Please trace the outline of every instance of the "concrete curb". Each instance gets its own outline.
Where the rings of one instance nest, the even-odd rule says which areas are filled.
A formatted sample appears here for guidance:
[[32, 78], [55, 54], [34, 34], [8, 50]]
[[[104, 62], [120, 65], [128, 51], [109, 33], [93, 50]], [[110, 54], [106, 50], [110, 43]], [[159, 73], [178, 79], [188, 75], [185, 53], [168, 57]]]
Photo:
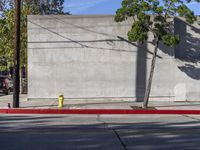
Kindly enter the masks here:
[[125, 114], [123, 115], [130, 114], [155, 114], [170, 115], [175, 115], [179, 114], [179, 115], [183, 114], [200, 115], [200, 110], [141, 110], [122, 109], [0, 109], [0, 114], [92, 114], [90, 115], [97, 114], [118, 114]]

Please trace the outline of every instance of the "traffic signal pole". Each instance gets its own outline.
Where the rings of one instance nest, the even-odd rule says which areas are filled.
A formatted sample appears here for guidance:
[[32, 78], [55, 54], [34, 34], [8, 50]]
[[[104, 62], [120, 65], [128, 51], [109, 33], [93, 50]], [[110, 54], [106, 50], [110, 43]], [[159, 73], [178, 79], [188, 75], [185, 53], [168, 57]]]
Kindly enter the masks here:
[[15, 15], [16, 13], [15, 20], [15, 43], [14, 60], [14, 69], [13, 76], [14, 74], [13, 83], [13, 108], [19, 108], [19, 100], [20, 84], [20, 78], [19, 74], [20, 64], [20, 6], [21, 0], [15, 0], [15, 7], [16, 11]]

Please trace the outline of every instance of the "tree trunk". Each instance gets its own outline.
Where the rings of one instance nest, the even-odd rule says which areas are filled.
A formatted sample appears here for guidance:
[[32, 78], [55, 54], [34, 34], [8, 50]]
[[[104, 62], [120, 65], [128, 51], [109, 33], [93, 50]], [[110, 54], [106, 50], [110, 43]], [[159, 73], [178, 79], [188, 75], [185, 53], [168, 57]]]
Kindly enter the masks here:
[[158, 49], [159, 41], [157, 36], [155, 39], [155, 46], [152, 60], [150, 73], [149, 76], [148, 83], [145, 90], [144, 102], [143, 103], [143, 108], [147, 108], [148, 106], [149, 97], [151, 89], [152, 82], [154, 71], [156, 59]]

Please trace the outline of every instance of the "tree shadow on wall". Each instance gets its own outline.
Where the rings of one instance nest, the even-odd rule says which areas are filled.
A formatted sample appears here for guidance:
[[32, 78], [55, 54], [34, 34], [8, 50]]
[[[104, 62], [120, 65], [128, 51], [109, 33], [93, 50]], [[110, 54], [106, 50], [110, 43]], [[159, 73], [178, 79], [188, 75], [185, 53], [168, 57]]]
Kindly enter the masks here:
[[184, 66], [178, 66], [178, 67], [181, 71], [186, 73], [189, 77], [196, 80], [200, 80], [200, 68], [198, 68], [193, 65], [189, 64], [185, 64]]
[[136, 88], [135, 86], [136, 101], [139, 102], [144, 100], [145, 91], [146, 87], [147, 65], [147, 44], [146, 42], [142, 44], [138, 43], [137, 49], [136, 66]]
[[[144, 99], [145, 91], [146, 87], [147, 69], [147, 55], [148, 53], [152, 55], [154, 54], [152, 52], [148, 50], [147, 45], [148, 44], [147, 42], [141, 43], [138, 42], [137, 44], [129, 41], [125, 39], [122, 37], [118, 36], [118, 38], [136, 47], [137, 47], [136, 62], [136, 69], [135, 86], [135, 97], [137, 102], [142, 102]], [[162, 57], [161, 58], [158, 54], [157, 57], [161, 59]]]
[[188, 24], [184, 21], [179, 18], [176, 18], [175, 17], [173, 27], [174, 25], [174, 34], [178, 34], [180, 37], [180, 43], [173, 48], [170, 49], [170, 48], [162, 43], [159, 44], [159, 49], [164, 53], [170, 56], [174, 56], [177, 59], [181, 61], [181, 65], [178, 66], [178, 68], [188, 76], [193, 79], [198, 80], [200, 80], [200, 70], [197, 64], [200, 60], [200, 37], [199, 39], [200, 33], [200, 23], [198, 28], [193, 25]]
[[[175, 35], [177, 32], [180, 36], [180, 43], [176, 46], [175, 47], [175, 58], [181, 60], [183, 64], [180, 66], [177, 67], [188, 76], [193, 79], [198, 80], [200, 80], [200, 69], [197, 64], [200, 60], [200, 37], [199, 39], [200, 33], [200, 28], [195, 27], [194, 25], [190, 25], [178, 18], [176, 18], [175, 21]], [[190, 30], [190, 33], [187, 31]]]

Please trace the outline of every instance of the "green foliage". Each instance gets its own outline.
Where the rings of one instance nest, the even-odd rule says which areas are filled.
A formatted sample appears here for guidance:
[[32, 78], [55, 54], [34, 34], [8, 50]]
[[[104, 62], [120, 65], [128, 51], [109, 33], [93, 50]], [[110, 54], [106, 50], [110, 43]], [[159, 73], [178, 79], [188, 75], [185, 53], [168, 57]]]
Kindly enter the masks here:
[[[13, 66], [14, 51], [15, 27], [15, 10], [13, 9], [9, 10], [4, 11], [4, 17], [0, 19], [0, 34], [1, 38], [0, 43], [0, 59], [4, 58], [4, 62], [0, 62], [1, 63], [0, 66], [5, 66], [6, 64], [6, 67], [1, 67], [4, 68], [8, 68]], [[21, 10], [21, 22], [20, 26], [21, 30], [21, 39], [20, 58], [21, 58], [20, 63], [21, 66], [26, 66], [27, 62], [27, 15], [31, 13], [31, 9], [27, 6], [24, 5]]]
[[165, 34], [166, 35], [162, 36], [162, 40], [164, 43], [165, 44], [168, 46], [170, 46], [178, 44], [180, 40], [179, 39], [179, 35]]
[[24, 4], [25, 2], [28, 6], [32, 8], [32, 14], [41, 14], [45, 15], [54, 14], [65, 14], [65, 12], [63, 10], [64, 6], [63, 8], [64, 0], [24, 0]]
[[[14, 1], [10, 0], [6, 0], [4, 1], [0, 1], [0, 8], [2, 8], [3, 12], [2, 16], [0, 18], [0, 67], [0, 71], [5, 71], [9, 69], [9, 68], [13, 66], [14, 51], [15, 27], [15, 16]], [[40, 5], [36, 5], [40, 3], [40, 1], [38, 0], [22, 0], [20, 27], [21, 27], [21, 36], [20, 61], [20, 66], [26, 66], [27, 64], [27, 15], [32, 14], [40, 14], [42, 13], [40, 7]], [[46, 4], [44, 5], [50, 7], [46, 10], [46, 14], [48, 9], [48, 14], [52, 13], [53, 14], [59, 14], [59, 13], [63, 14], [63, 0], [59, 1], [57, 0], [48, 0]], [[2, 7], [6, 5], [10, 7]]]
[[136, 21], [133, 25], [131, 29], [128, 33], [128, 39], [131, 41], [137, 41], [144, 42], [142, 41], [147, 40], [148, 36], [147, 34], [148, 32], [148, 28], [146, 28], [146, 26], [141, 23], [142, 22]]
[[[69, 12], [64, 12], [63, 9], [64, 0], [21, 0], [22, 5], [26, 5], [30, 7], [32, 9], [31, 14], [41, 14], [45, 15], [52, 14], [69, 14]], [[14, 5], [15, 0], [0, 0], [0, 11], [4, 11], [6, 10], [13, 9], [15, 4]]]
[[[128, 39], [131, 41], [138, 41], [143, 42], [147, 40], [148, 36], [148, 32], [152, 32], [155, 38], [167, 45], [169, 46], [173, 46], [179, 43], [179, 35], [173, 35], [172, 31], [171, 30], [172, 18], [176, 17], [178, 15], [185, 18], [187, 22], [191, 24], [192, 23], [196, 20], [194, 13], [184, 4], [192, 2], [191, 0], [183, 1], [185, 0], [163, 0], [162, 6], [159, 0], [123, 0], [122, 3], [122, 8], [118, 9], [115, 16], [115, 20], [116, 22], [120, 22], [132, 17], [133, 21], [134, 19], [132, 27], [128, 33]], [[200, 2], [200, 0], [196, 0], [196, 2]]]

